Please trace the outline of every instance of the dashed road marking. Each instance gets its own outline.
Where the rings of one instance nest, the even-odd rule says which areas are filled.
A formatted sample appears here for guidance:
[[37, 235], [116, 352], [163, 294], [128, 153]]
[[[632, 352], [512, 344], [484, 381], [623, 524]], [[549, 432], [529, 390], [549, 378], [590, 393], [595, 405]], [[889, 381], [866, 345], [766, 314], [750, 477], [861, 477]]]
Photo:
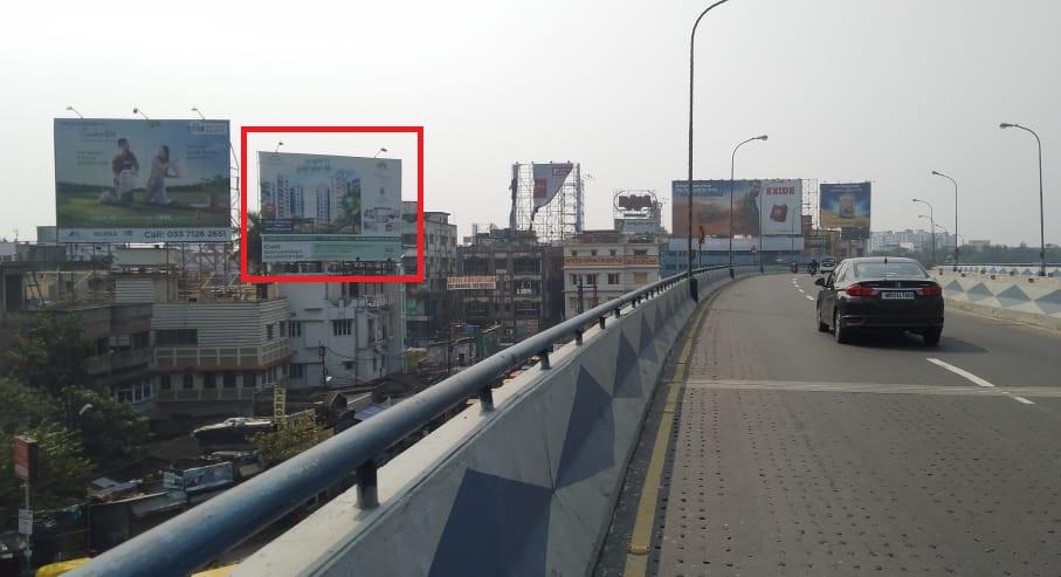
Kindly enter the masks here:
[[807, 299], [812, 301], [815, 300], [814, 297], [813, 297], [809, 295], [805, 295], [805, 296]]
[[965, 378], [980, 386], [987, 387], [995, 387], [995, 385], [986, 380], [979, 377], [972, 373], [936, 358], [927, 358], [928, 361]]
[[1030, 400], [1020, 396], [1012, 396], [1013, 399], [1024, 404], [1028, 404], [1031, 405], [1035, 404], [1034, 402]]

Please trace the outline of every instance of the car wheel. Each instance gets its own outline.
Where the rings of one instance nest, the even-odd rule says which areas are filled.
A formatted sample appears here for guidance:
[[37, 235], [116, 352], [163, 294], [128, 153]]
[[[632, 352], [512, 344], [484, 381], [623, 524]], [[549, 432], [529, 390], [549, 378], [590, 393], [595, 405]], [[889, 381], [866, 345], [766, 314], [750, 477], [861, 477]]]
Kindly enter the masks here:
[[842, 327], [839, 321], [838, 314], [834, 312], [833, 319], [833, 328], [835, 341], [840, 344], [848, 344], [851, 340], [850, 330]]
[[829, 328], [828, 324], [823, 322], [821, 318], [821, 311], [819, 306], [816, 310], [816, 320], [819, 332], [828, 332]]
[[942, 329], [938, 328], [934, 328], [936, 329], [931, 329], [923, 333], [922, 337], [925, 345], [932, 346], [937, 345], [939, 342], [941, 337]]

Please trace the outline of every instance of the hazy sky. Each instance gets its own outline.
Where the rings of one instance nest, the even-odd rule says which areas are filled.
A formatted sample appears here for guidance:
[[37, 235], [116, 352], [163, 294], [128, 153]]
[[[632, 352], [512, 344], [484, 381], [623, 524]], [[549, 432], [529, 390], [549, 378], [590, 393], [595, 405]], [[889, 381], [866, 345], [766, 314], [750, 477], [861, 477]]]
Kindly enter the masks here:
[[[517, 1], [477, 0], [382, 2], [185, 2], [137, 3], [97, 0], [92, 2], [18, 3], [6, 7], [0, 26], [0, 127], [0, 168], [4, 175], [0, 235], [33, 238], [35, 224], [54, 224], [53, 117], [69, 117], [68, 104], [88, 117], [131, 117], [135, 105], [154, 118], [192, 117], [191, 106], [232, 121], [237, 145], [239, 125], [424, 125], [426, 208], [451, 212], [465, 236], [473, 223], [507, 223], [511, 163], [576, 160], [587, 175], [586, 218], [590, 227], [609, 227], [614, 189], [654, 189], [669, 202], [670, 180], [685, 178], [689, 31], [705, 1]], [[909, 202], [914, 195], [932, 201], [938, 223], [953, 226], [953, 196], [950, 182], [929, 174], [933, 169], [953, 175], [961, 184], [960, 234], [1002, 242], [1038, 244], [1038, 187], [1035, 140], [1027, 132], [998, 129], [1000, 121], [1027, 124], [1043, 138], [1047, 242], [1061, 243], [1061, 83], [1055, 59], [1061, 54], [1061, 3], [1048, 0], [894, 0], [887, 2], [840, 0], [733, 0], [709, 13], [697, 34], [696, 178], [728, 178], [731, 147], [747, 137], [768, 132], [770, 141], [742, 147], [737, 160], [737, 177], [818, 179], [823, 182], [873, 180], [873, 229], [917, 227], [922, 207]], [[264, 150], [284, 139], [284, 151], [371, 155], [382, 145], [405, 163], [405, 198], [415, 198], [415, 146], [396, 137], [329, 142], [280, 138], [257, 143]]]

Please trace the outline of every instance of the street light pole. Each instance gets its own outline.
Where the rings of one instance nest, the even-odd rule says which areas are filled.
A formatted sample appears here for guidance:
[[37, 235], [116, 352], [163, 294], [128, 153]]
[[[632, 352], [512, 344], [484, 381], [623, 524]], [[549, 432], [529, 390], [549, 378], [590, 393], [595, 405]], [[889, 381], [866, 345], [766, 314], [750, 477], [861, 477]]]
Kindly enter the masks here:
[[931, 254], [932, 266], [934, 267], [936, 263], [936, 256], [935, 252], [936, 246], [935, 233], [934, 210], [931, 204], [927, 201], [915, 198], [911, 201], [918, 203], [923, 203], [929, 207], [930, 215], [929, 214], [931, 229], [931, 237], [932, 247]]
[[735, 156], [738, 149], [745, 144], [755, 141], [760, 140], [764, 141], [768, 139], [767, 134], [755, 137], [749, 138], [735, 146], [731, 155], [731, 176], [729, 186], [730, 207], [729, 214], [729, 270], [731, 278], [734, 278], [733, 249], [734, 223], [734, 212], [733, 195], [734, 183], [735, 161]]
[[698, 293], [695, 279], [692, 274], [693, 257], [692, 244], [692, 233], [693, 221], [692, 217], [693, 177], [694, 107], [694, 76], [695, 36], [698, 24], [710, 10], [730, 0], [718, 0], [703, 10], [696, 20], [692, 29], [690, 43], [689, 90], [689, 118], [688, 141], [688, 171], [687, 192], [688, 196], [687, 247], [688, 260], [687, 265], [690, 289], [690, 293], [694, 300], [698, 300]]
[[1046, 270], [1045, 234], [1044, 217], [1043, 186], [1042, 157], [1042, 151], [1041, 140], [1035, 131], [1019, 124], [1001, 123], [999, 128], [1004, 129], [1013, 127], [1022, 129], [1032, 134], [1036, 138], [1038, 149], [1039, 185], [1040, 230], [1040, 267], [1039, 276], [1046, 276]]
[[945, 178], [951, 181], [954, 187], [955, 203], [954, 238], [955, 243], [954, 250], [954, 254], [953, 271], [957, 271], [959, 263], [959, 246], [957, 234], [958, 234], [958, 185], [955, 179], [945, 174], [933, 170], [931, 174]]

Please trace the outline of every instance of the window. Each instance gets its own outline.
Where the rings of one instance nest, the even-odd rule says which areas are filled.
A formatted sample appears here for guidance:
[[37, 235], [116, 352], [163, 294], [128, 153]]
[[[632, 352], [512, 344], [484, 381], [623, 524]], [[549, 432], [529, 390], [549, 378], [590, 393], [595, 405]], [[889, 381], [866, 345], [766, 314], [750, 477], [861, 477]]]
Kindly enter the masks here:
[[161, 346], [198, 345], [197, 329], [165, 329], [156, 331], [156, 344]]
[[305, 374], [305, 368], [303, 364], [296, 364], [294, 363], [289, 365], [289, 374], [292, 379], [300, 379], [304, 378]]
[[375, 323], [371, 318], [367, 322], [367, 327], [368, 337], [369, 341], [375, 341], [376, 339], [375, 327]]
[[647, 278], [648, 272], [633, 272], [633, 283], [638, 286], [642, 285], [647, 284], [648, 280]]
[[144, 332], [134, 333], [130, 336], [130, 347], [133, 349], [139, 349], [148, 348], [150, 345], [150, 334], [149, 330]]
[[215, 389], [217, 385], [216, 378], [216, 373], [212, 372], [206, 372], [203, 376], [203, 387], [206, 389]]
[[236, 388], [236, 373], [231, 371], [227, 371], [223, 373], [223, 388]]
[[610, 285], [616, 285], [620, 284], [620, 273], [608, 273], [608, 279], [607, 283]]
[[288, 336], [292, 338], [301, 337], [302, 335], [302, 321], [288, 321]]
[[578, 256], [578, 251], [576, 250], [571, 250], [571, 256], [574, 257]]
[[184, 374], [182, 378], [182, 388], [185, 390], [190, 390], [194, 388], [194, 378], [192, 374]]
[[274, 329], [273, 324], [269, 324], [266, 326], [267, 332], [267, 339], [268, 341], [272, 341], [274, 336]]
[[343, 365], [344, 369], [348, 371], [353, 370], [354, 366], [354, 365], [353, 361], [343, 361]]
[[333, 320], [332, 322], [333, 336], [343, 336], [350, 335], [352, 331], [352, 321], [349, 319], [344, 319], [340, 320]]
[[573, 285], [577, 285], [579, 281], [578, 280], [578, 275], [576, 274], [571, 274], [570, 277], [572, 286]]
[[595, 274], [589, 274], [585, 275], [585, 284], [590, 285], [596, 285], [597, 283], [597, 277], [598, 275], [594, 273]]
[[617, 256], [617, 249], [610, 249], [609, 252], [610, 256]]
[[280, 320], [279, 325], [280, 338], [285, 338], [287, 335], [287, 322], [285, 321], [281, 321]]
[[164, 375], [160, 375], [160, 386], [162, 390], [170, 390], [172, 386], [171, 380], [171, 376], [167, 374], [162, 374]]
[[591, 256], [596, 256], [598, 255], [598, 251], [595, 249], [590, 250]]
[[646, 249], [635, 249], [633, 252], [634, 256], [647, 256], [648, 254], [648, 250]]
[[243, 376], [243, 388], [252, 388], [256, 386], [256, 373], [251, 371], [246, 371]]
[[577, 308], [577, 298], [573, 296], [568, 298], [568, 307], [571, 311], [575, 311]]
[[376, 373], [378, 369], [378, 360], [376, 357], [372, 357], [372, 373]]
[[104, 355], [108, 353], [110, 349], [109, 337], [101, 337], [95, 340], [95, 355]]

